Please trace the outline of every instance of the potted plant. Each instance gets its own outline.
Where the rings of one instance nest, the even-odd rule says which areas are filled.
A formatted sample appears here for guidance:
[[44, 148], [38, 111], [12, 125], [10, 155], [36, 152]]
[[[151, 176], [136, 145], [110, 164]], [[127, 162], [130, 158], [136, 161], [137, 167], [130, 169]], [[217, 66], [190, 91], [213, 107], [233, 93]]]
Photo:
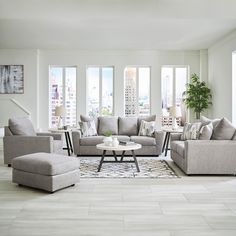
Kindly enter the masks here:
[[200, 116], [201, 112], [208, 108], [211, 104], [212, 106], [211, 97], [212, 99], [211, 91], [207, 86], [205, 82], [200, 80], [199, 78], [195, 73], [191, 75], [191, 82], [186, 84], [186, 90], [183, 94], [183, 100], [187, 107], [194, 110], [196, 117], [196, 119], [200, 119]]
[[104, 134], [105, 137], [104, 137], [103, 141], [106, 146], [112, 146], [112, 132], [110, 131], [106, 131]]

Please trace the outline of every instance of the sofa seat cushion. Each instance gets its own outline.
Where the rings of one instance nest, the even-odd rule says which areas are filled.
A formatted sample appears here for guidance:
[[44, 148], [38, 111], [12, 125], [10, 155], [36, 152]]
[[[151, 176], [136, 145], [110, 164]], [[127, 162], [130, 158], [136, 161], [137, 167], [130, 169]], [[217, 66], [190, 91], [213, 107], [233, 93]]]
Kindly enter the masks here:
[[129, 136], [133, 135], [137, 135], [138, 131], [138, 121], [137, 117], [119, 117], [119, 134], [122, 135], [129, 135]]
[[175, 151], [177, 153], [181, 156], [184, 157], [184, 148], [185, 144], [184, 146], [184, 141], [172, 141], [171, 144], [171, 150]]
[[[98, 144], [103, 143], [104, 136], [100, 135], [102, 136], [96, 136], [82, 137], [80, 140], [80, 145], [85, 146], [96, 146]], [[112, 135], [112, 137], [117, 137], [118, 140], [120, 141], [120, 140], [124, 141], [128, 141], [130, 140], [129, 136], [121, 135]]]
[[103, 116], [105, 117], [100, 117], [98, 118], [99, 120], [98, 134], [100, 135], [104, 135], [106, 132], [110, 132], [114, 135], [117, 135], [118, 133], [118, 117], [108, 116]]
[[130, 140], [136, 143], [140, 144], [144, 146], [152, 146], [156, 145], [156, 141], [155, 138], [151, 137], [143, 136], [132, 136], [131, 135]]
[[77, 170], [79, 167], [79, 159], [78, 159], [74, 157], [70, 157], [56, 154], [44, 153], [33, 153], [35, 154], [30, 154], [14, 158], [12, 162], [12, 166], [14, 169], [26, 172], [43, 175], [50, 176], [58, 175], [66, 173], [72, 171]]

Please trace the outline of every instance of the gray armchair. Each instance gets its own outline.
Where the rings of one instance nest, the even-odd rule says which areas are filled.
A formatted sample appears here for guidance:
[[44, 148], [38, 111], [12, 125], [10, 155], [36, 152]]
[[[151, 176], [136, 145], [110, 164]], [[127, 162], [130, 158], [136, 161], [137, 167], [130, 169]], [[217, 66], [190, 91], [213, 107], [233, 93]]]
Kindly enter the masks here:
[[43, 152], [50, 153], [55, 152], [59, 153], [62, 149], [62, 135], [54, 133], [36, 133], [31, 122], [28, 118], [17, 118], [13, 119], [9, 119], [9, 126], [5, 126], [5, 135], [3, 139], [4, 157], [4, 164], [11, 166], [12, 159], [18, 156], [39, 152]]

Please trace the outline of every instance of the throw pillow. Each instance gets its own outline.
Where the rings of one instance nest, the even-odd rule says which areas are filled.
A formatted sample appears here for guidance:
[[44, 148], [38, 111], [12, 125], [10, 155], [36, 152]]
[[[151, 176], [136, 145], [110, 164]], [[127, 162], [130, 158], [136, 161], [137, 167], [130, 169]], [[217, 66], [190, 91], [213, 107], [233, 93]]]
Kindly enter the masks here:
[[96, 126], [94, 120], [90, 121], [84, 122], [79, 122], [79, 123], [83, 137], [94, 136], [98, 135], [97, 134]]
[[214, 124], [210, 123], [206, 125], [202, 125], [200, 130], [199, 133], [199, 140], [210, 140], [213, 132], [213, 125]]
[[181, 140], [185, 141], [186, 140], [197, 140], [199, 136], [199, 131], [201, 126], [201, 122], [196, 122], [198, 123], [185, 123], [183, 131], [183, 134], [181, 136]]
[[149, 116], [142, 116], [138, 117], [138, 129], [139, 131], [142, 120], [149, 122], [154, 121], [156, 121], [156, 115], [151, 115]]
[[98, 129], [98, 118], [96, 117], [91, 117], [84, 115], [80, 115], [80, 119], [82, 122], [86, 122], [94, 120], [97, 131]]
[[142, 136], [153, 136], [155, 129], [155, 121], [148, 122], [144, 120], [142, 120], [141, 123], [139, 131], [139, 134], [137, 135]]
[[8, 124], [9, 128], [13, 135], [30, 136], [36, 136], [36, 133], [33, 126], [32, 122], [26, 117], [23, 117], [19, 118], [13, 118], [9, 119]]
[[230, 140], [232, 139], [234, 135], [236, 130], [235, 128], [230, 121], [226, 118], [222, 118], [215, 128], [214, 129], [212, 137], [213, 140]]
[[215, 128], [220, 121], [220, 119], [218, 118], [214, 119], [210, 119], [204, 116], [201, 116], [200, 120], [203, 126], [204, 125], [209, 125], [207, 124], [212, 123], [213, 127], [213, 130]]

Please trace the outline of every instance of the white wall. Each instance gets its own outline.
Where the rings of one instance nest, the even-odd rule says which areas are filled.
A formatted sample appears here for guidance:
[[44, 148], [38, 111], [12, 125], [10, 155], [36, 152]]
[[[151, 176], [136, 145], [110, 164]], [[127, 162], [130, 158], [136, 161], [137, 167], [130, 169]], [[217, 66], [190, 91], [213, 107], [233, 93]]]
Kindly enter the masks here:
[[[32, 119], [36, 127], [45, 129], [48, 128], [48, 85], [49, 65], [72, 65], [77, 66], [78, 70], [77, 77], [77, 115], [86, 113], [86, 66], [91, 65], [110, 65], [115, 67], [114, 98], [115, 115], [124, 115], [124, 68], [128, 65], [132, 65], [151, 66], [151, 112], [159, 117], [161, 116], [161, 66], [166, 65], [190, 65], [190, 73], [195, 73], [200, 74], [200, 51], [102, 51], [52, 50], [0, 50], [0, 64], [25, 64], [25, 91], [24, 95], [0, 95], [0, 97], [8, 98], [13, 97], [19, 101], [32, 113]], [[1, 106], [0, 102], [0, 112], [6, 112], [6, 107]]]
[[38, 97], [37, 82], [38, 78], [37, 73], [37, 50], [0, 50], [0, 65], [11, 65], [13, 64], [24, 65], [24, 94], [0, 94], [0, 127], [7, 124], [8, 117], [21, 116], [27, 115], [16, 105], [9, 100], [11, 98], [15, 99], [21, 105], [27, 110], [31, 111], [31, 118], [33, 122], [37, 125], [37, 95]]
[[236, 30], [229, 35], [225, 37], [218, 42], [216, 44], [209, 48], [208, 52], [209, 74], [209, 83], [212, 89], [213, 97], [213, 105], [210, 113], [212, 117], [226, 117], [231, 120], [233, 115], [232, 112], [232, 52], [236, 50]]

